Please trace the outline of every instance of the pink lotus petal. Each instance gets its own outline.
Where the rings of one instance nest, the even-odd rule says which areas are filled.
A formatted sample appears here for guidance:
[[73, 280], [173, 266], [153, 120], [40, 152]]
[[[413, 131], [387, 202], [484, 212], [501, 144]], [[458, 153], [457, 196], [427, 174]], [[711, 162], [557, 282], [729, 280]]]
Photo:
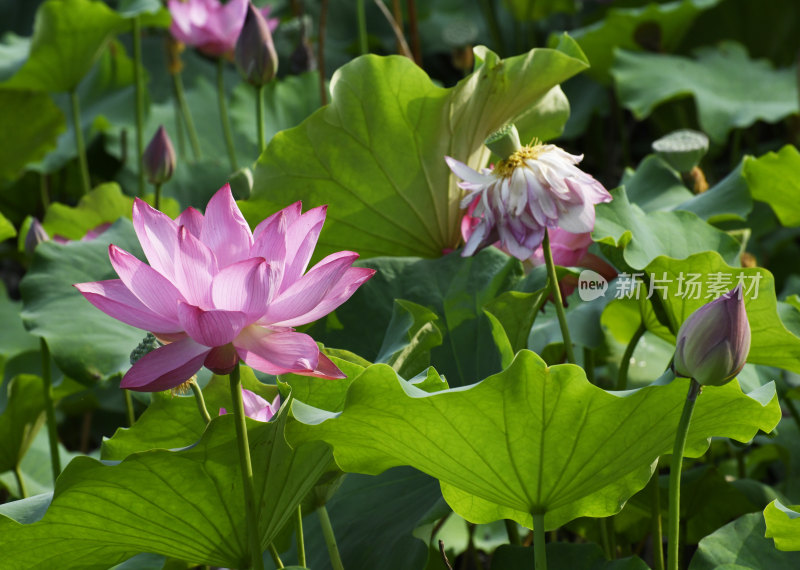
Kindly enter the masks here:
[[302, 202], [298, 201], [271, 215], [257, 225], [253, 233], [255, 239], [259, 239], [261, 233], [275, 224], [279, 223], [281, 219], [283, 219], [284, 235], [286, 226], [287, 227], [300, 217], [302, 208]]
[[211, 286], [213, 277], [218, 271], [216, 259], [208, 247], [190, 233], [184, 226], [179, 228], [177, 250], [174, 262], [174, 283], [183, 295], [187, 302], [198, 307], [211, 308]]
[[280, 395], [276, 395], [271, 404], [263, 398], [249, 390], [242, 388], [243, 407], [246, 416], [258, 421], [266, 422], [270, 420], [277, 411], [280, 406]]
[[231, 343], [212, 348], [204, 360], [204, 366], [216, 374], [223, 375], [230, 374], [239, 360], [235, 347]]
[[480, 185], [487, 184], [494, 180], [493, 176], [480, 173], [463, 163], [446, 155], [445, 157], [445, 161], [452, 172], [458, 177], [471, 184]]
[[193, 207], [189, 207], [181, 213], [175, 221], [178, 226], [184, 225], [190, 233], [199, 239], [201, 234], [204, 218], [203, 214], [194, 208]]
[[241, 331], [247, 322], [247, 315], [239, 311], [211, 310], [206, 311], [190, 304], [180, 302], [178, 308], [178, 315], [183, 328], [189, 336], [197, 342], [209, 347], [218, 347], [230, 343]]
[[305, 272], [312, 255], [325, 220], [327, 210], [327, 206], [322, 206], [310, 210], [288, 226], [286, 236], [286, 264], [281, 289], [282, 291], [299, 279]]
[[234, 344], [240, 357], [251, 367], [266, 373], [276, 375], [289, 373], [304, 374], [309, 374], [314, 372], [318, 365], [320, 352], [318, 346], [311, 337], [302, 333], [292, 332], [273, 332], [265, 328], [256, 326], [251, 326], [245, 328], [239, 336], [234, 340]]
[[109, 245], [109, 255], [112, 265], [126, 287], [143, 303], [156, 314], [178, 325], [178, 301], [184, 301], [183, 297], [173, 284], [158, 272], [129, 253], [113, 245]]
[[137, 298], [125, 285], [120, 279], [82, 283], [74, 285], [90, 303], [108, 315], [131, 326], [156, 333], [175, 333], [183, 330], [179, 324], [152, 311]]
[[138, 391], [153, 392], [171, 389], [185, 382], [201, 368], [206, 355], [210, 349], [195, 342], [188, 337], [179, 341], [161, 347], [139, 359], [125, 375], [119, 385], [123, 388]]
[[255, 257], [228, 266], [222, 270], [212, 279], [212, 300], [215, 308], [234, 311], [243, 311], [252, 322], [264, 315], [273, 294], [277, 289], [279, 276], [266, 262], [263, 258]]
[[184, 2], [177, 0], [169, 0], [168, 8], [172, 16], [170, 32], [177, 40], [194, 47], [211, 56], [221, 56], [232, 51], [234, 47], [244, 21], [248, 0], [232, 0], [224, 5], [217, 0], [191, 0]]
[[234, 200], [229, 185], [225, 184], [211, 199], [206, 209], [204, 223], [202, 227], [201, 240], [215, 255], [221, 267], [248, 258], [253, 241], [253, 237], [249, 227]]
[[351, 268], [352, 263], [358, 258], [358, 254], [344, 251], [329, 255], [312, 268], [307, 274], [293, 284], [272, 301], [260, 323], [273, 324], [280, 326], [294, 326], [307, 323], [329, 312], [350, 297], [357, 287], [373, 275], [373, 270], [357, 268]]
[[346, 378], [346, 376], [324, 353], [320, 352], [318, 365], [314, 372], [307, 375], [321, 378], [332, 379], [339, 379]]
[[178, 227], [173, 220], [161, 212], [153, 208], [137, 197], [133, 206], [133, 222], [134, 228], [143, 250], [151, 266], [157, 271], [172, 281], [174, 274], [174, 258], [178, 243]]

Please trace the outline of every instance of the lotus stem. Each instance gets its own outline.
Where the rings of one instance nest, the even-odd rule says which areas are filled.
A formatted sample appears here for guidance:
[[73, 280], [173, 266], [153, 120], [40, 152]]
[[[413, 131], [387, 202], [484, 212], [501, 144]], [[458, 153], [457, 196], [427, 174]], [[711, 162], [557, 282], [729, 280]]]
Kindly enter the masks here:
[[133, 404], [132, 397], [129, 390], [123, 389], [124, 396], [126, 409], [126, 417], [129, 427], [133, 426], [135, 422], [135, 416]]
[[366, 23], [365, 4], [365, 0], [357, 0], [356, 6], [357, 16], [358, 38], [360, 54], [364, 55], [368, 53], [368, 44]]
[[642, 321], [626, 347], [621, 361], [617, 379], [616, 390], [621, 391], [627, 388], [628, 373], [632, 356], [639, 341], [646, 331], [646, 327], [643, 321]]
[[344, 570], [344, 568], [336, 541], [334, 531], [331, 524], [330, 517], [324, 504], [317, 510], [320, 521], [326, 546], [327, 546], [332, 566], [334, 570]]
[[298, 505], [296, 513], [296, 541], [298, 557], [298, 564], [303, 567], [306, 567], [306, 556], [304, 542], [302, 514], [302, 505]]
[[544, 513], [533, 513], [534, 539], [534, 546], [535, 570], [546, 570], [547, 566], [544, 521]]
[[21, 499], [27, 498], [28, 495], [20, 469], [19, 463], [14, 468], [14, 473], [18, 486], [20, 497]]
[[683, 454], [690, 424], [697, 397], [700, 392], [700, 384], [691, 378], [688, 393], [677, 429], [670, 468], [669, 492], [668, 551], [667, 561], [669, 570], [679, 570], [679, 566], [680, 492], [680, 484]]
[[160, 210], [162, 183], [158, 183], [154, 185], [155, 194], [154, 195], [154, 207], [156, 210]]
[[246, 523], [250, 547], [251, 566], [255, 570], [264, 570], [260, 537], [259, 536], [257, 506], [255, 502], [254, 481], [242, 395], [239, 365], [238, 361], [229, 375], [231, 396], [233, 404], [240, 464], [242, 476], [246, 517]]
[[192, 380], [189, 384], [194, 396], [194, 398], [201, 416], [206, 424], [210, 423], [211, 419], [210, 415], [207, 409], [202, 391], [196, 381]]
[[50, 352], [45, 339], [40, 336], [40, 347], [42, 359], [42, 368], [43, 390], [47, 424], [53, 481], [55, 482], [60, 474], [61, 469], [58, 445], [58, 437], [54, 405], [51, 392], [52, 388], [52, 381], [50, 363]]
[[133, 19], [133, 27], [132, 31], [133, 39], [134, 72], [135, 90], [135, 110], [136, 132], [137, 160], [138, 188], [138, 194], [141, 198], [145, 192], [145, 179], [142, 161], [144, 149], [143, 119], [144, 113], [144, 87], [141, 69], [142, 65], [141, 42], [141, 25], [140, 16], [136, 15]]
[[576, 361], [569, 332], [560, 289], [554, 263], [550, 244], [549, 231], [545, 229], [543, 244], [543, 250], [548, 276], [549, 285], [552, 293], [565, 348], [568, 362], [575, 365]]
[[227, 108], [224, 78], [224, 60], [219, 58], [217, 64], [217, 86], [219, 110], [222, 126], [223, 133], [230, 163], [231, 171], [235, 172], [238, 168], [233, 141], [228, 111]]
[[75, 140], [79, 160], [82, 184], [84, 194], [88, 194], [91, 189], [86, 151], [83, 136], [80, 115], [79, 99], [76, 91], [74, 88], [69, 94], [71, 103], [72, 115]]
[[202, 153], [198, 137], [190, 110], [185, 98], [183, 83], [180, 72], [172, 74], [175, 94], [180, 108], [189, 138], [195, 160], [202, 159]]
[[259, 156], [263, 153], [266, 147], [266, 141], [264, 119], [263, 85], [256, 87], [256, 103], [257, 125], [258, 140]]
[[281, 559], [277, 550], [271, 542], [268, 547], [269, 552], [277, 569], [281, 569], [285, 568], [285, 567]]

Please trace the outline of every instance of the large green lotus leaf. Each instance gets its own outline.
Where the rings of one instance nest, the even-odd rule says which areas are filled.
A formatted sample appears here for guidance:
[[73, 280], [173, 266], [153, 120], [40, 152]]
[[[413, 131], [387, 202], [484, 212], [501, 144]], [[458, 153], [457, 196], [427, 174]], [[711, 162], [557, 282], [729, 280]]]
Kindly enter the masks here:
[[800, 153], [793, 145], [786, 145], [776, 153], [770, 152], [758, 158], [747, 161], [744, 169], [744, 173], [753, 198], [767, 203], [771, 206], [783, 226], [800, 226], [800, 183], [796, 174], [800, 168]]
[[412, 378], [427, 368], [430, 363], [430, 354], [432, 349], [442, 344], [442, 332], [436, 324], [438, 317], [434, 312], [418, 304], [400, 299], [395, 299], [392, 316], [382, 344], [375, 362], [386, 363], [393, 367], [402, 378]]
[[[173, 449], [188, 446], [195, 442], [201, 437], [206, 425], [199, 412], [193, 395], [176, 396], [168, 392], [160, 392], [151, 394], [151, 403], [130, 428], [118, 428], [113, 437], [103, 440], [100, 457], [104, 460], [121, 460], [134, 453], [154, 449]], [[214, 375], [209, 383], [203, 390], [206, 407], [212, 418], [218, 416], [221, 408], [232, 409], [228, 376]], [[256, 393], [271, 402], [277, 394], [277, 387], [261, 384], [249, 367], [241, 366], [241, 382], [246, 389]]]
[[57, 93], [73, 90], [88, 72], [108, 42], [116, 33], [126, 30], [129, 24], [103, 2], [90, 0], [47, 0], [37, 11], [29, 59], [23, 66], [5, 85], [20, 88]]
[[3, 82], [10, 78], [24, 63], [27, 59], [30, 51], [30, 38], [18, 36], [12, 32], [5, 32], [0, 39], [0, 82]]
[[726, 570], [751, 569], [792, 570], [800, 567], [800, 554], [781, 552], [774, 547], [769, 539], [764, 536], [765, 532], [770, 536], [770, 520], [767, 514], [773, 506], [769, 505], [764, 513], [767, 518], [767, 527], [760, 512], [747, 514], [724, 526], [701, 540], [689, 566], [689, 570], [713, 570], [722, 569]]
[[[745, 303], [752, 336], [748, 362], [776, 367], [800, 373], [800, 339], [788, 330], [779, 317], [774, 287], [774, 279], [770, 272], [762, 268], [742, 268], [730, 266], [714, 251], [694, 255], [684, 260], [676, 260], [660, 256], [647, 266], [646, 271], [664, 289], [656, 292], [662, 300], [672, 332], [676, 332], [685, 319], [698, 308], [713, 299], [720, 287], [722, 294], [733, 288], [741, 279], [744, 290]], [[691, 280], [698, 285], [686, 285]]]
[[144, 257], [130, 222], [124, 219], [118, 221], [105, 232], [93, 240], [59, 244], [51, 241], [39, 244], [36, 249], [33, 263], [20, 284], [23, 306], [22, 318], [27, 329], [34, 335], [44, 337], [59, 368], [68, 376], [83, 383], [91, 383], [128, 370], [130, 353], [143, 338], [144, 332], [122, 323], [93, 307], [72, 285], [76, 283], [118, 278], [108, 259], [108, 246], [112, 243], [143, 259]]
[[[3, 325], [0, 329], [0, 372], [2, 372], [8, 360], [22, 353], [39, 349], [39, 339], [29, 334], [23, 326], [20, 314], [21, 306], [20, 302], [9, 299], [6, 289], [5, 284], [0, 282], [0, 321]], [[4, 400], [0, 396], [0, 407]], [[0, 382], [4, 375], [0, 374]]]
[[451, 387], [473, 383], [501, 369], [500, 356], [494, 344], [488, 319], [483, 312], [484, 305], [516, 284], [523, 272], [517, 260], [493, 248], [487, 248], [475, 256], [462, 258], [457, 251], [436, 259], [401, 258], [391, 257], [371, 259], [361, 264], [376, 269], [377, 273], [331, 316], [318, 322], [308, 334], [330, 346], [346, 348], [374, 363], [381, 349], [382, 340], [390, 323], [395, 299], [404, 299], [428, 308], [440, 317], [436, 324], [444, 336], [442, 343], [431, 350], [431, 364], [446, 377]]
[[[84, 237], [88, 231], [104, 223], [111, 223], [122, 217], [132, 219], [133, 199], [123, 194], [119, 186], [115, 183], [105, 183], [91, 190], [87, 195], [83, 196], [75, 207], [68, 206], [60, 203], [53, 203], [47, 208], [43, 221], [43, 227], [51, 236], [58, 235], [71, 240], [78, 240]], [[163, 199], [160, 210], [174, 218], [178, 216], [180, 212], [177, 203], [172, 199]]]
[[[563, 80], [585, 69], [586, 63], [577, 45], [565, 35], [558, 50], [540, 49], [502, 61], [486, 49], [483, 65], [451, 89], [438, 88], [409, 58], [368, 56], [358, 58], [337, 71], [331, 82], [332, 101], [296, 128], [276, 134], [258, 162], [252, 199], [241, 205], [248, 220], [254, 222], [300, 198], [306, 207], [329, 204], [328, 218], [317, 249], [318, 256], [349, 248], [365, 256], [396, 255], [440, 256], [445, 249], [455, 247], [460, 239], [460, 191], [443, 158], [448, 155], [479, 169], [489, 156], [482, 142], [493, 131], [527, 112]], [[549, 99], [546, 113], [554, 112]]]
[[44, 396], [42, 379], [35, 375], [25, 374], [14, 377], [4, 388], [8, 393], [6, 405], [0, 416], [0, 473], [14, 469], [19, 464], [44, 421]]
[[[196, 445], [175, 451], [161, 449], [134, 454], [119, 463], [110, 464], [84, 457], [74, 459], [60, 476], [51, 505], [41, 521], [26, 525], [0, 516], [0, 529], [4, 542], [4, 562], [16, 567], [47, 568], [57, 559], [60, 566], [106, 567], [140, 552], [150, 552], [202, 564], [242, 568], [248, 556], [243, 498], [233, 415], [213, 419]], [[330, 462], [330, 452], [325, 444], [305, 445], [292, 450], [282, 438], [287, 415], [285, 408], [276, 421], [265, 423], [247, 420], [255, 482], [255, 496], [260, 509], [259, 532], [264, 550], [294, 513], [299, 503]]]
[[693, 195], [686, 187], [678, 173], [656, 155], [648, 155], [639, 165], [635, 171], [627, 169], [621, 183], [625, 188], [629, 201], [636, 204], [646, 212], [661, 210], [684, 210], [696, 213], [701, 218], [708, 221], [716, 222], [733, 219], [744, 220], [753, 208], [747, 181], [743, 174], [743, 169], [752, 162], [752, 157], [745, 157], [735, 169], [719, 182], [706, 191], [698, 195]]
[[[792, 508], [783, 505], [779, 500], [775, 500], [766, 507], [763, 513], [766, 525], [766, 537], [771, 538], [775, 541], [775, 545], [779, 550], [796, 552], [800, 550], [800, 512]], [[796, 558], [795, 565], [800, 558]]]
[[[343, 412], [332, 415], [295, 402], [292, 413], [301, 421], [288, 426], [287, 438], [294, 443], [321, 439], [332, 445], [337, 463], [345, 471], [375, 474], [395, 465], [410, 465], [440, 480], [444, 497], [456, 513], [473, 522], [484, 523], [508, 517], [530, 528], [534, 511], [545, 512], [545, 527], [553, 529], [579, 516], [605, 517], [619, 511], [625, 501], [648, 482], [655, 459], [672, 451], [677, 424], [688, 388], [688, 380], [681, 379], [662, 386], [652, 386], [628, 393], [611, 394], [589, 383], [582, 369], [573, 365], [548, 366], [534, 353], [522, 350], [508, 369], [473, 386], [427, 394], [399, 379], [391, 367], [373, 364], [352, 382]], [[759, 429], [770, 431], [777, 425], [781, 414], [772, 384], [749, 396], [742, 393], [735, 380], [721, 387], [706, 388], [700, 398], [688, 438], [687, 456], [700, 456], [708, 445], [707, 438], [714, 435], [749, 441]]]
[[[611, 81], [609, 74], [614, 58], [613, 49], [617, 47], [629, 50], [644, 50], [671, 52], [676, 49], [695, 19], [704, 11], [716, 5], [721, 0], [684, 0], [665, 3], [650, 3], [646, 6], [638, 8], [612, 8], [596, 23], [586, 27], [570, 31], [570, 35], [576, 40], [586, 55], [591, 66], [587, 74], [606, 85]], [[556, 37], [551, 36], [548, 43], [551, 45], [556, 41]]]
[[62, 112], [53, 102], [48, 94], [31, 90], [2, 88], [0, 92], [0, 120], [7, 135], [0, 140], [0, 178], [12, 178], [18, 175], [27, 163], [43, 158], [46, 153], [55, 147], [58, 136], [65, 128], [65, 118]]
[[620, 101], [639, 119], [647, 118], [659, 104], [678, 97], [691, 96], [695, 99], [700, 127], [714, 142], [724, 142], [730, 130], [749, 126], [760, 120], [774, 123], [798, 111], [798, 93], [795, 69], [774, 69], [767, 61], [750, 59], [745, 48], [735, 42], [725, 42], [714, 48], [701, 48], [696, 51], [696, 60], [678, 56], [630, 52], [617, 49], [612, 71]]
[[642, 269], [658, 256], [666, 256], [679, 259], [704, 251], [719, 251], [728, 262], [737, 261], [740, 249], [738, 242], [728, 234], [710, 225], [691, 212], [684, 211], [656, 212], [646, 213], [635, 204], [629, 203], [625, 187], [610, 191], [614, 199], [609, 203], [596, 205], [596, 222], [592, 236], [595, 241], [622, 250], [622, 258], [629, 268]]

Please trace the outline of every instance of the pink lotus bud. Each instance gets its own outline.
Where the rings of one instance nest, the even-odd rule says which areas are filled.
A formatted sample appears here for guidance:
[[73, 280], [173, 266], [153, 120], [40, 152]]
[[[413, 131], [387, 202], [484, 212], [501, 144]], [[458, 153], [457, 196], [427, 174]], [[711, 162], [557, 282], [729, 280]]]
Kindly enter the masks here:
[[750, 348], [751, 333], [744, 302], [741, 283], [735, 289], [694, 311], [682, 325], [677, 336], [677, 343], [673, 367], [678, 375], [693, 378], [702, 385], [723, 385], [738, 374], [744, 366]]
[[[242, 387], [243, 408], [246, 416], [257, 421], [268, 422], [277, 412], [281, 405], [280, 395], [276, 395], [271, 403], [262, 398], [253, 392]], [[228, 411], [224, 408], [220, 408], [219, 415], [226, 415]]]
[[25, 250], [28, 255], [33, 255], [35, 248], [39, 243], [50, 240], [50, 236], [37, 218], [33, 218], [25, 238], [24, 246]]
[[148, 145], [144, 152], [142, 157], [144, 170], [148, 181], [152, 184], [162, 184], [167, 181], [172, 177], [176, 163], [176, 155], [171, 141], [164, 127], [160, 126], [153, 138]]
[[249, 4], [245, 21], [235, 47], [235, 59], [237, 67], [246, 81], [255, 86], [260, 87], [267, 83], [275, 77], [278, 67], [278, 58], [275, 50], [269, 25], [260, 11], [251, 4]]

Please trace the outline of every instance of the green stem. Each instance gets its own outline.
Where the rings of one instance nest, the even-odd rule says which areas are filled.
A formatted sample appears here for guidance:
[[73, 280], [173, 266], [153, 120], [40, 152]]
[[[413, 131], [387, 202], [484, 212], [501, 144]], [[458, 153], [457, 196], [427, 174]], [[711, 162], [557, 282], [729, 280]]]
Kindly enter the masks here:
[[263, 87], [264, 86], [256, 86], [256, 104], [257, 126], [258, 141], [259, 155], [264, 152], [266, 145], [264, 118]]
[[47, 210], [50, 204], [49, 185], [49, 175], [44, 173], [40, 174], [40, 195], [42, 203], [42, 207], [43, 211]]
[[133, 426], [135, 420], [135, 416], [132, 398], [131, 394], [129, 390], [123, 389], [124, 396], [126, 408], [126, 416], [129, 427]]
[[668, 549], [667, 561], [669, 570], [679, 570], [679, 538], [680, 522], [679, 518], [680, 508], [680, 484], [683, 454], [690, 423], [697, 397], [700, 391], [700, 385], [692, 379], [677, 430], [670, 467], [669, 492]]
[[610, 542], [608, 532], [608, 528], [603, 518], [599, 518], [595, 520], [597, 520], [601, 539], [602, 546], [605, 556], [607, 560], [612, 560], [612, 554]]
[[356, 8], [357, 14], [358, 38], [360, 54], [364, 55], [368, 53], [368, 44], [366, 23], [365, 6], [364, 0], [357, 0]]
[[603, 523], [606, 528], [606, 532], [608, 537], [610, 553], [610, 559], [612, 560], [616, 559], [617, 552], [616, 533], [614, 523], [614, 516], [610, 516], [603, 519]]
[[616, 386], [616, 390], [619, 391], [626, 390], [627, 387], [628, 373], [632, 356], [639, 341], [646, 331], [646, 326], [642, 321], [627, 346], [624, 353], [620, 364]]
[[194, 157], [197, 161], [202, 158], [202, 153], [199, 141], [191, 113], [185, 98], [181, 73], [172, 74], [175, 93], [188, 134]]
[[156, 210], [160, 210], [161, 192], [162, 186], [161, 182], [156, 184], [154, 184], [154, 188], [155, 192], [154, 197], [154, 207]]
[[70, 93], [70, 97], [72, 112], [73, 126], [75, 135], [75, 139], [80, 167], [83, 190], [84, 194], [88, 194], [91, 188], [90, 183], [88, 165], [80, 117], [80, 112], [79, 99], [76, 91], [74, 88]]
[[233, 404], [240, 464], [242, 476], [248, 535], [250, 545], [251, 565], [254, 570], [264, 570], [263, 564], [261, 544], [259, 536], [257, 506], [255, 502], [254, 482], [242, 394], [242, 388], [240, 378], [239, 362], [238, 361], [229, 375], [231, 396]]
[[223, 133], [228, 154], [231, 170], [232, 172], [238, 170], [238, 166], [236, 158], [227, 106], [224, 79], [224, 60], [219, 57], [217, 65], [217, 86], [219, 110], [222, 126]]
[[190, 383], [190, 387], [193, 393], [199, 411], [203, 419], [206, 424], [210, 423], [211, 419], [205, 403], [203, 394], [201, 389], [197, 383], [193, 379]]
[[495, 46], [496, 52], [502, 56], [505, 52], [505, 48], [502, 35], [495, 11], [493, 0], [480, 0], [481, 7], [484, 13], [484, 18], [488, 25], [489, 31]]
[[546, 570], [547, 566], [545, 540], [544, 513], [533, 513], [534, 548], [535, 570]]
[[554, 300], [554, 302], [567, 356], [568, 362], [574, 364], [576, 363], [568, 327], [555, 267], [550, 246], [549, 231], [545, 229], [543, 244], [543, 249], [550, 287]]
[[20, 469], [20, 467], [17, 463], [14, 468], [14, 473], [19, 490], [20, 496], [21, 499], [27, 498], [28, 495]]
[[506, 519], [504, 521], [506, 529], [510, 544], [518, 546], [522, 544], [520, 535], [518, 527], [516, 522]]
[[595, 357], [594, 350], [584, 346], [583, 353], [583, 358], [584, 368], [587, 378], [591, 384], [595, 384]]
[[143, 119], [144, 113], [144, 87], [142, 75], [141, 32], [141, 25], [140, 18], [138, 15], [133, 18], [133, 45], [134, 67], [135, 95], [135, 109], [136, 131], [138, 187], [138, 195], [143, 198], [145, 191], [145, 178], [142, 160], [144, 149]]
[[304, 539], [302, 515], [302, 506], [298, 504], [296, 515], [296, 541], [298, 557], [298, 564], [303, 567], [306, 567], [306, 556], [304, 543]]
[[174, 108], [173, 111], [175, 122], [175, 131], [177, 134], [177, 149], [179, 158], [182, 160], [186, 157], [185, 142], [185, 137], [183, 127], [181, 108], [175, 87], [175, 83], [173, 80], [173, 104]]
[[785, 395], [784, 392], [783, 402], [793, 419], [798, 428], [798, 431], [800, 431], [800, 414], [791, 398]]
[[664, 561], [662, 537], [663, 535], [662, 528], [661, 505], [659, 478], [659, 473], [657, 468], [653, 476], [653, 491], [651, 495], [652, 501], [651, 507], [653, 523], [652, 538], [652, 542], [654, 554], [654, 558], [655, 570], [664, 570]]
[[285, 567], [281, 559], [277, 550], [271, 542], [268, 546], [268, 550], [270, 554], [277, 569], [281, 569], [285, 568]]
[[323, 505], [317, 510], [321, 525], [325, 542], [328, 550], [332, 566], [334, 570], [344, 570], [342, 562], [329, 516], [326, 507]]
[[43, 390], [47, 423], [53, 481], [55, 482], [61, 471], [58, 443], [58, 437], [54, 403], [52, 397], [52, 383], [49, 348], [44, 338], [40, 336], [40, 344], [42, 359], [42, 368]]

